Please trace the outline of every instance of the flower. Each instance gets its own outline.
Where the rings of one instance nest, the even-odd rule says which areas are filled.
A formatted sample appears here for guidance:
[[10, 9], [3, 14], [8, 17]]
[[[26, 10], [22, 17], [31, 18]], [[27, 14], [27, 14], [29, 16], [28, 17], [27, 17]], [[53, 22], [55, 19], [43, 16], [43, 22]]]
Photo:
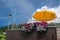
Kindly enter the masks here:
[[32, 23], [25, 23], [24, 26], [26, 29], [30, 29], [32, 25], [30, 24]]
[[48, 25], [46, 21], [41, 21], [40, 25], [46, 27]]

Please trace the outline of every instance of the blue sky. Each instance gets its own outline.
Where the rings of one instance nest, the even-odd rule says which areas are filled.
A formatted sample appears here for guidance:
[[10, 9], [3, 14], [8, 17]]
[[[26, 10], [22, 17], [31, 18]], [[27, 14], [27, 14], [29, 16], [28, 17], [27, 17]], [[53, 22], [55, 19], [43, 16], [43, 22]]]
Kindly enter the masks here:
[[[32, 17], [32, 15], [35, 10], [44, 6], [46, 6], [50, 8], [56, 8], [58, 10], [57, 8], [60, 4], [60, 0], [0, 0], [0, 26], [3, 26], [8, 25], [8, 21], [9, 21], [8, 15], [11, 13], [13, 15], [11, 19], [11, 23], [15, 23], [19, 24], [20, 23], [27, 22], [29, 18], [30, 20]], [[60, 8], [60, 7], [59, 6], [59, 8]]]

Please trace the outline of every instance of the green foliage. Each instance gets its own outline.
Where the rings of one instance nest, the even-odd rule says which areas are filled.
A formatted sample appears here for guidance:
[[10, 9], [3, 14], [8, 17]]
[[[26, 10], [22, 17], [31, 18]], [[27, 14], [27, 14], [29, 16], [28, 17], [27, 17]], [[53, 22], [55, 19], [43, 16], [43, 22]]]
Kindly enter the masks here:
[[[8, 26], [4, 26], [0, 27], [0, 33], [2, 33], [6, 31], [7, 29], [8, 31]], [[11, 26], [10, 24], [10, 28], [11, 30]]]
[[0, 33], [5, 32], [7, 30], [7, 26], [2, 27], [0, 29]]
[[23, 25], [24, 24], [22, 24], [17, 25], [19, 26], [20, 29]]
[[0, 40], [5, 40], [6, 36], [5, 34], [0, 34]]
[[51, 22], [53, 23], [49, 23], [48, 26], [55, 26], [55, 23]]

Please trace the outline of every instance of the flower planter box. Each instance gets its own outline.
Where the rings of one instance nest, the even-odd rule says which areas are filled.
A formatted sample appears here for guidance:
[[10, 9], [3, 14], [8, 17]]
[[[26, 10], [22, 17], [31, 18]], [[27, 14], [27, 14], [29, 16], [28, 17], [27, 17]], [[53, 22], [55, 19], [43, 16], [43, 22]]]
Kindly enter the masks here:
[[36, 31], [26, 32], [22, 32], [19, 30], [14, 30], [6, 31], [6, 40], [57, 40], [57, 38], [56, 27], [47, 27], [47, 31], [39, 31], [41, 32]]

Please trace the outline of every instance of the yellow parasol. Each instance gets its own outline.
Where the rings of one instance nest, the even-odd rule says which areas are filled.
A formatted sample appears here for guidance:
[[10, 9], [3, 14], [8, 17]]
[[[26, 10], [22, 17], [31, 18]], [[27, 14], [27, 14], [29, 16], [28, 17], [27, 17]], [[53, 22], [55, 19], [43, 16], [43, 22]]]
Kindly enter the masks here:
[[55, 12], [54, 12], [50, 10], [38, 10], [40, 11], [35, 11], [32, 16], [34, 19], [41, 21], [50, 21], [56, 18], [56, 16]]

